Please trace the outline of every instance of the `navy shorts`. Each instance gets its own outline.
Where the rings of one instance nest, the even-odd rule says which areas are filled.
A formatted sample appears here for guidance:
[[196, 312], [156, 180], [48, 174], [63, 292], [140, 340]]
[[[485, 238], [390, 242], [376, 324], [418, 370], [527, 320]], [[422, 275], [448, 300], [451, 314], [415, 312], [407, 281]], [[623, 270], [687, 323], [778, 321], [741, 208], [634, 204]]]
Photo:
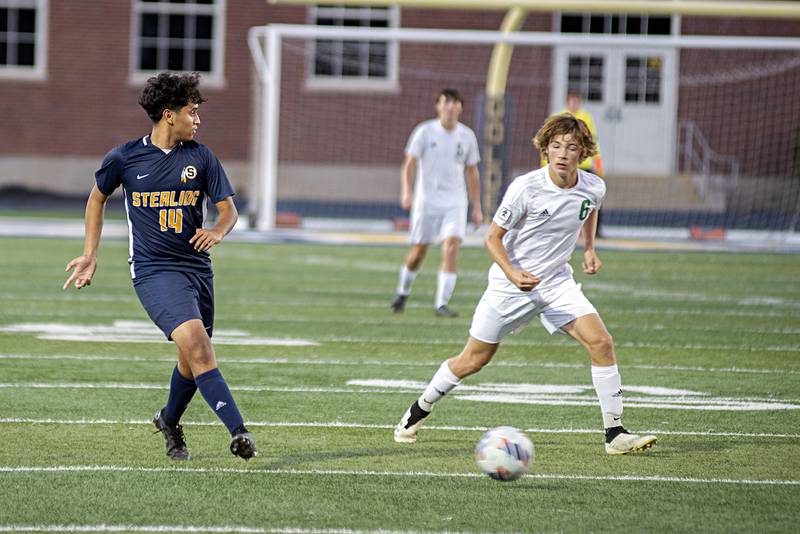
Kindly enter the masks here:
[[172, 332], [180, 325], [189, 320], [201, 319], [210, 338], [212, 334], [214, 315], [214, 301], [213, 274], [201, 274], [192, 272], [170, 271], [160, 271], [135, 278], [132, 283], [141, 303], [151, 319], [170, 341]]

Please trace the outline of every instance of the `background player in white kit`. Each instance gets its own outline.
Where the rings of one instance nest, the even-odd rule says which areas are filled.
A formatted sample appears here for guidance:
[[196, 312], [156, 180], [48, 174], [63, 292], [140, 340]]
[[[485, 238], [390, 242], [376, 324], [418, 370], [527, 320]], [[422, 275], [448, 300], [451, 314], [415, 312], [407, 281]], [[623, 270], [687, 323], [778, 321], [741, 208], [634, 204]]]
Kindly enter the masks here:
[[595, 152], [596, 148], [586, 124], [567, 113], [550, 117], [535, 136], [534, 144], [550, 164], [516, 178], [510, 185], [488, 231], [485, 244], [494, 262], [490, 270], [488, 286], [475, 311], [468, 341], [460, 354], [442, 363], [424, 392], [405, 413], [394, 431], [395, 442], [413, 443], [425, 417], [429, 415], [434, 403], [458, 385], [462, 379], [477, 372], [491, 360], [504, 336], [522, 329], [536, 315], [550, 334], [560, 331], [571, 336], [587, 349], [591, 358], [593, 383], [599, 399], [605, 431], [606, 453], [615, 455], [646, 450], [656, 442], [656, 436], [641, 436], [629, 433], [622, 426], [622, 390], [612, 339], [598, 313], [574, 281], [569, 261], [582, 230], [585, 247], [582, 271], [591, 275], [600, 269], [601, 263], [594, 250], [597, 213], [607, 189], [602, 179], [578, 168], [579, 163]]
[[[437, 118], [420, 123], [412, 133], [406, 147], [406, 155], [402, 169], [401, 207], [411, 211], [410, 248], [400, 272], [397, 294], [391, 305], [394, 314], [403, 311], [413, 283], [430, 244], [438, 238], [442, 240], [442, 258], [438, 274], [435, 308], [437, 316], [454, 317], [458, 314], [447, 306], [456, 285], [458, 251], [466, 231], [467, 195], [472, 206], [471, 219], [476, 226], [482, 223], [479, 175], [477, 165], [480, 160], [477, 141], [474, 132], [458, 120], [463, 108], [463, 99], [455, 89], [443, 89], [436, 98]], [[418, 180], [412, 196], [415, 174]]]

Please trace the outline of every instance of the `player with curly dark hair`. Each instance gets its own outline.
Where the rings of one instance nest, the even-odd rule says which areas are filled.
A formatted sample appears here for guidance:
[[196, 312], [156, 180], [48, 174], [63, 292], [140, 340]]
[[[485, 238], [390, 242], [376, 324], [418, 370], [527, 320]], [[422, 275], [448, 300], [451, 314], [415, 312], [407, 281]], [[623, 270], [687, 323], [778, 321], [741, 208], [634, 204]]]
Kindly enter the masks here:
[[[148, 315], [164, 334], [177, 345], [178, 362], [173, 371], [166, 406], [154, 414], [153, 424], [165, 436], [167, 456], [173, 460], [188, 460], [189, 456], [180, 419], [197, 389], [232, 435], [230, 451], [246, 460], [258, 454], [255, 443], [218, 367], [211, 339], [214, 315], [213, 275], [208, 250], [222, 241], [235, 225], [238, 214], [232, 199], [234, 192], [222, 166], [210, 149], [192, 140], [200, 124], [198, 108], [205, 100], [199, 92], [199, 74], [162, 73], [148, 79], [138, 101], [153, 122], [151, 133], [114, 148], [106, 155], [101, 167], [95, 174], [95, 183], [86, 206], [86, 224], [83, 254], [69, 262], [65, 270], [73, 270], [63, 288], [73, 284], [78, 289], [91, 285], [94, 276], [106, 200], [118, 186], [123, 186], [129, 229], [129, 264], [135, 290]], [[209, 198], [216, 205], [219, 215], [214, 227], [204, 228], [205, 205]]]
[[207, 100], [201, 96], [199, 88], [200, 75], [195, 73], [178, 76], [165, 72], [149, 79], [142, 91], [138, 102], [155, 124], [161, 120], [164, 109], [169, 109], [177, 112], [188, 103], [201, 104]]

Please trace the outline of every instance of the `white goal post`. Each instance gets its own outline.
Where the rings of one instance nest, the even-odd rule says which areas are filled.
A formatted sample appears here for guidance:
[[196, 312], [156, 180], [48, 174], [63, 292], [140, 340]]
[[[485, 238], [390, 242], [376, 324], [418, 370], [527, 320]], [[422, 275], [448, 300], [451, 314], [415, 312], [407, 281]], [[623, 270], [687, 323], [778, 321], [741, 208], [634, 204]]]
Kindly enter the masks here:
[[[255, 144], [254, 163], [256, 168], [249, 200], [251, 216], [256, 228], [263, 231], [274, 229], [276, 217], [281, 108], [282, 50], [286, 39], [312, 41], [317, 39], [367, 41], [379, 41], [452, 45], [491, 45], [502, 43], [518, 46], [567, 46], [584, 48], [590, 50], [596, 47], [612, 48], [617, 47], [674, 50], [682, 49], [800, 51], [800, 39], [788, 38], [714, 36], [652, 36], [566, 34], [550, 32], [527, 32], [505, 33], [494, 31], [438, 29], [333, 27], [328, 26], [275, 24], [250, 28], [248, 42], [254, 63], [259, 86], [255, 96]], [[666, 84], [678, 84], [677, 79], [665, 80]], [[327, 94], [320, 91], [318, 98], [325, 99]]]

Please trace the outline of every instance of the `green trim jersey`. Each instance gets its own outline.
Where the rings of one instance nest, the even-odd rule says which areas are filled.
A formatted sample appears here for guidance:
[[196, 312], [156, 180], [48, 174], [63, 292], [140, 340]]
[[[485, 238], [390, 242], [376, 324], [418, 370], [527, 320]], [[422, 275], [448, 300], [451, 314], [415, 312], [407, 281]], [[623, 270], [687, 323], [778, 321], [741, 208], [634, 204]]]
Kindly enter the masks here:
[[[513, 179], [492, 221], [508, 231], [502, 240], [510, 261], [515, 268], [522, 269], [540, 278], [542, 282], [531, 292], [553, 299], [559, 295], [547, 294], [556, 290], [563, 281], [571, 278], [573, 272], [569, 262], [584, 224], [591, 212], [600, 208], [606, 192], [605, 182], [598, 176], [579, 169], [576, 185], [568, 189], [559, 188], [550, 178], [546, 166]], [[516, 294], [521, 292], [506, 276], [497, 264], [493, 264], [489, 272], [489, 288], [504, 293]]]
[[445, 129], [438, 118], [420, 123], [411, 134], [405, 150], [406, 154], [417, 159], [418, 163], [417, 182], [415, 186], [414, 203], [414, 210], [430, 208], [448, 208], [467, 205], [467, 192], [465, 182], [465, 167], [475, 165], [480, 161], [478, 145], [474, 132], [470, 128], [459, 122], [452, 131]]

